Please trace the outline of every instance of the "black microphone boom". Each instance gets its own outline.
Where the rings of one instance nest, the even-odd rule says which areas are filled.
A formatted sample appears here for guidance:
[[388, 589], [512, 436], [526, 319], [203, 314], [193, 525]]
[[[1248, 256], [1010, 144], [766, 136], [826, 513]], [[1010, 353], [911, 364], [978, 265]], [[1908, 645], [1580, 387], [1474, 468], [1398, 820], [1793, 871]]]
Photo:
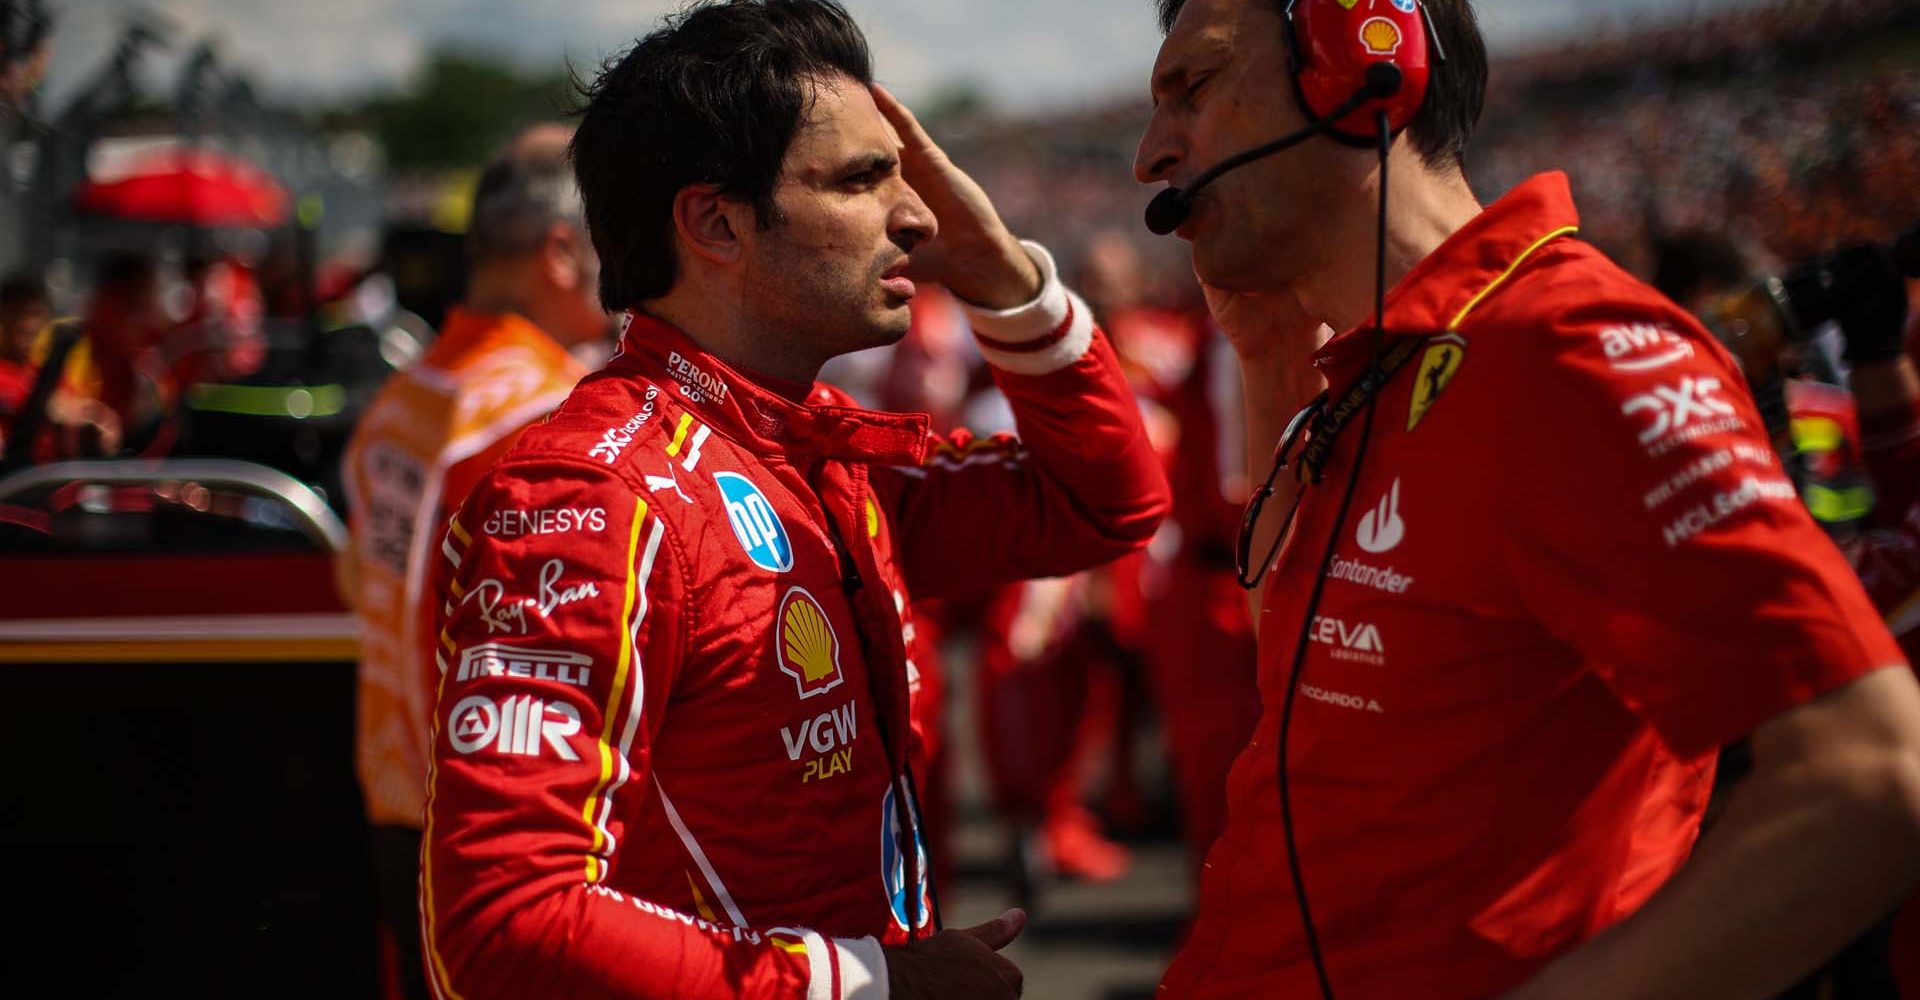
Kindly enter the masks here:
[[1393, 96], [1400, 88], [1403, 76], [1399, 68], [1390, 63], [1377, 63], [1369, 70], [1364, 86], [1327, 116], [1316, 119], [1303, 128], [1271, 142], [1244, 151], [1218, 163], [1204, 172], [1187, 188], [1169, 188], [1159, 193], [1150, 203], [1145, 214], [1145, 226], [1155, 235], [1164, 236], [1172, 234], [1190, 215], [1195, 197], [1208, 185], [1225, 173], [1263, 158], [1279, 153], [1332, 129], [1337, 122], [1356, 111], [1366, 102]]

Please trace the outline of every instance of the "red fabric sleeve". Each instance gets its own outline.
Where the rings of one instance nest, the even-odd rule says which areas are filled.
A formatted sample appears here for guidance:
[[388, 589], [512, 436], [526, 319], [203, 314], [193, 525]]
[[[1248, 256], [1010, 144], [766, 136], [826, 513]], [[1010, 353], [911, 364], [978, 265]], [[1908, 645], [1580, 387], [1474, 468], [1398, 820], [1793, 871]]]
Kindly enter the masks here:
[[[1084, 353], [1063, 368], [1030, 376], [996, 368], [993, 375], [1014, 410], [1019, 435], [978, 438], [962, 430], [938, 442], [921, 469], [875, 469], [875, 483], [904, 539], [901, 570], [916, 599], [981, 595], [993, 586], [1020, 579], [1065, 575], [1110, 561], [1146, 544], [1168, 512], [1172, 501], [1164, 471], [1143, 427], [1137, 402], [1107, 339], [1095, 331]], [[1065, 325], [1091, 322], [1083, 315], [1069, 315]]]
[[[1588, 288], [1566, 297], [1591, 303], [1569, 309], [1553, 328], [1490, 332], [1516, 341], [1507, 496], [1514, 528], [1503, 536], [1503, 558], [1510, 564], [1520, 599], [1550, 633], [1570, 645], [1626, 705], [1646, 718], [1677, 752], [1691, 756], [1733, 742], [1786, 709], [1904, 659], [1846, 562], [1805, 510], [1765, 438], [1756, 407], [1734, 363], [1710, 336], [1678, 308], [1653, 304], [1607, 305]], [[1639, 353], [1608, 353], [1608, 333], [1624, 329], [1661, 331], [1660, 343]]]
[[830, 989], [836, 946], [804, 931], [766, 932], [725, 927], [607, 888], [621, 863], [620, 851], [643, 790], [651, 787], [649, 748], [660, 730], [684, 644], [685, 579], [672, 537], [632, 488], [590, 465], [517, 458], [483, 479], [452, 523], [439, 555], [448, 579], [438, 636], [441, 677], [434, 738], [422, 879], [422, 909], [430, 978], [442, 997], [715, 998], [744, 996], [808, 997], [817, 969], [829, 970], [816, 989]]

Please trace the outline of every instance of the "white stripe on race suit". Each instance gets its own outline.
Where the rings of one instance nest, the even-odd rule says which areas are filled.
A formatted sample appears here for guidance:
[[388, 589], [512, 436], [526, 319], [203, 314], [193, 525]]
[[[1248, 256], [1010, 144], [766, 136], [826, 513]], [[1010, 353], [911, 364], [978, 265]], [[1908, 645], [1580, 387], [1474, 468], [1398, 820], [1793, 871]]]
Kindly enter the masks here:
[[740, 928], [747, 928], [748, 924], [704, 852], [684, 823], [655, 775], [655, 783], [664, 811], [670, 823], [721, 903], [729, 918]]

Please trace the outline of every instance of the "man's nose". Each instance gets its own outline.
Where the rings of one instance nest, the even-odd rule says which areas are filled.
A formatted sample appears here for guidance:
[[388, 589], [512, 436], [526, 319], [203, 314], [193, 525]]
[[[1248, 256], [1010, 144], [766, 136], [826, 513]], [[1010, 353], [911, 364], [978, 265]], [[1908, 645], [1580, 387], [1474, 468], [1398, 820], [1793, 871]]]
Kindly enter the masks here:
[[890, 231], [895, 243], [908, 250], [934, 240], [938, 233], [939, 225], [936, 216], [912, 187], [902, 182], [903, 198], [894, 211]]
[[1150, 120], [1137, 149], [1134, 164], [1134, 174], [1139, 183], [1150, 184], [1170, 180], [1173, 171], [1182, 160], [1181, 151], [1182, 143], [1162, 116], [1156, 113]]

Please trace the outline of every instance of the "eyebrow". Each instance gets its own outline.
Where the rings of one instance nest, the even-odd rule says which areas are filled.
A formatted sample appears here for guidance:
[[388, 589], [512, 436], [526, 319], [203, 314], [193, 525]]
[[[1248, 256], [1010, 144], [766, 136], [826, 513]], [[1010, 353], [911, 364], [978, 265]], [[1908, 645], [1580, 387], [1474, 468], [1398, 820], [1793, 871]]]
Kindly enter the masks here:
[[840, 176], [844, 176], [871, 171], [888, 172], [900, 162], [898, 156], [890, 152], [885, 153], [864, 153], [856, 155], [841, 163], [835, 172]]

